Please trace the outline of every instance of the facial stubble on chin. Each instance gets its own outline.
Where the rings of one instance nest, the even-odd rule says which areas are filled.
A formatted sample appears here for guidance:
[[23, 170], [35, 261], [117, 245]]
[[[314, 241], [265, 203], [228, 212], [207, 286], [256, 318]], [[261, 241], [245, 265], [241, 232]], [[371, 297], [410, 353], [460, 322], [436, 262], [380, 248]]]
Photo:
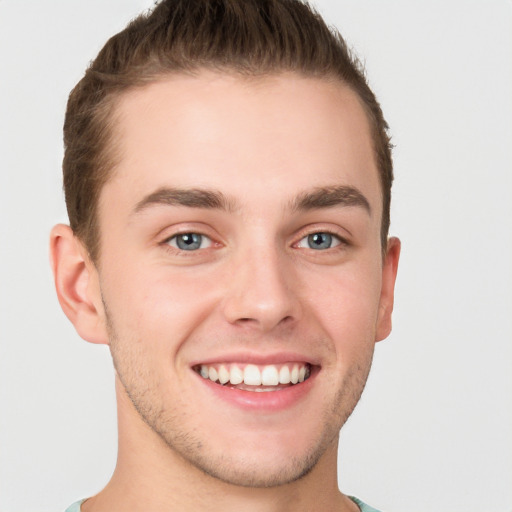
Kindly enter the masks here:
[[[303, 478], [313, 470], [328, 448], [334, 444], [337, 448], [339, 432], [358, 402], [362, 393], [370, 370], [373, 354], [373, 350], [350, 369], [330, 405], [322, 414], [324, 420], [319, 424], [323, 426], [317, 438], [307, 451], [294, 457], [289, 457], [280, 467], [264, 468], [247, 457], [243, 458], [225, 454], [219, 455], [212, 453], [208, 446], [208, 439], [201, 439], [195, 429], [183, 430], [183, 413], [177, 414], [174, 409], [165, 406], [158, 393], [158, 382], [153, 380], [154, 374], [146, 365], [142, 349], [144, 343], [139, 340], [127, 340], [120, 337], [107, 304], [103, 300], [105, 311], [111, 352], [116, 373], [129, 399], [142, 420], [165, 444], [181, 461], [192, 466], [203, 474], [228, 484], [245, 487], [268, 488], [289, 484]], [[186, 411], [186, 404], [182, 404], [175, 410]]]

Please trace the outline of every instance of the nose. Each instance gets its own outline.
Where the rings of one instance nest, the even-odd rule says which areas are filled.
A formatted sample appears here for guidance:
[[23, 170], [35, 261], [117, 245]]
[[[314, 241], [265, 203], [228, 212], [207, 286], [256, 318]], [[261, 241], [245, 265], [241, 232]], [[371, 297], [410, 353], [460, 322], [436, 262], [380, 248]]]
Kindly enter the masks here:
[[255, 328], [263, 332], [268, 332], [283, 324], [290, 324], [298, 319], [301, 313], [300, 302], [297, 292], [297, 282], [286, 256], [273, 249], [258, 249], [254, 247], [232, 263], [233, 267], [228, 275], [227, 291], [223, 303], [223, 315], [230, 324]]

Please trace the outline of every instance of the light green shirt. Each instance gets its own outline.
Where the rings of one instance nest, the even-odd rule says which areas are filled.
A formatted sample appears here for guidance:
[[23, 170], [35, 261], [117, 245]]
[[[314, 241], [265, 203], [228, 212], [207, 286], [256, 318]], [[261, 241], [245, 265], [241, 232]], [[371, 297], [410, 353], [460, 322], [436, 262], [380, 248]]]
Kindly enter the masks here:
[[[359, 507], [361, 511], [362, 512], [379, 512], [378, 510], [365, 504], [361, 501], [358, 499], [354, 497], [350, 497]], [[68, 508], [67, 508], [65, 512], [81, 512], [81, 504], [86, 500], [80, 500], [72, 505]]]
[[81, 504], [86, 500], [84, 499], [79, 501], [78, 501], [73, 504], [67, 508], [65, 512], [81, 512]]
[[356, 503], [359, 507], [361, 511], [362, 512], [379, 512], [378, 510], [364, 503], [357, 498], [350, 496], [350, 499]]

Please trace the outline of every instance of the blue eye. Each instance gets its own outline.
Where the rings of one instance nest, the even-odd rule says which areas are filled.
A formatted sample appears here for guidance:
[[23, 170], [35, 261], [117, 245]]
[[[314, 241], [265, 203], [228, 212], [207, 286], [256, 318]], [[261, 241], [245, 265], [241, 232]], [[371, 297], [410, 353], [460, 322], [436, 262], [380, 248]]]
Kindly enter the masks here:
[[305, 237], [299, 242], [298, 247], [311, 249], [316, 250], [324, 250], [332, 248], [341, 244], [341, 240], [336, 236], [329, 233], [323, 232], [316, 232], [318, 233], [313, 233]]
[[211, 239], [207, 236], [196, 233], [183, 233], [173, 236], [168, 242], [169, 245], [178, 249], [186, 251], [193, 251], [210, 247], [212, 243]]

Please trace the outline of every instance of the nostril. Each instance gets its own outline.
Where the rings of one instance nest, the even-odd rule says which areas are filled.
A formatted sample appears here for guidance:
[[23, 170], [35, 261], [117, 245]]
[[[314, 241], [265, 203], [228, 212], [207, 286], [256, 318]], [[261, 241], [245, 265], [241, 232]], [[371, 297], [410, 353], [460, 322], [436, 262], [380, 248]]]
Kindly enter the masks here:
[[256, 320], [248, 317], [244, 318], [239, 318], [236, 322], [236, 323], [245, 324], [253, 322], [256, 322]]
[[[243, 317], [236, 320], [236, 323], [240, 325], [244, 325], [257, 324], [261, 322], [255, 318], [247, 317]], [[279, 321], [278, 321], [276, 325], [280, 325], [287, 324], [293, 321], [293, 317], [289, 315], [283, 318]]]

